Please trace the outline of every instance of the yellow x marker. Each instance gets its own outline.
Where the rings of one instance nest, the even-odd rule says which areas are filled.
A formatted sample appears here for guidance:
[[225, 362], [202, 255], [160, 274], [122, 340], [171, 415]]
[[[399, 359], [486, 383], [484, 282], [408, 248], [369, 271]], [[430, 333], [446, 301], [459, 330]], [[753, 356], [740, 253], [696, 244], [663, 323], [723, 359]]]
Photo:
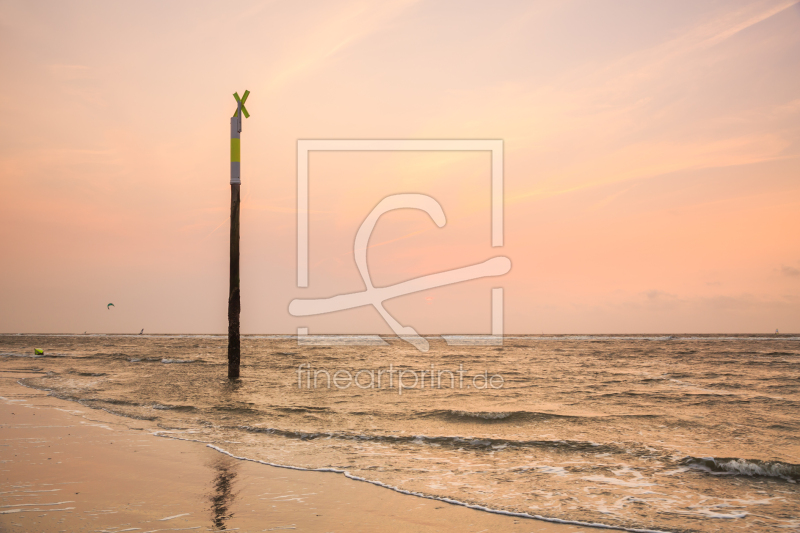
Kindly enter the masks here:
[[[249, 118], [249, 114], [244, 105], [251, 91], [247, 90], [244, 93], [242, 98], [239, 97], [238, 93], [234, 93], [234, 97], [238, 103], [236, 104], [241, 103], [241, 110], [245, 118]], [[233, 114], [234, 118], [238, 112], [238, 104], [237, 109]]]

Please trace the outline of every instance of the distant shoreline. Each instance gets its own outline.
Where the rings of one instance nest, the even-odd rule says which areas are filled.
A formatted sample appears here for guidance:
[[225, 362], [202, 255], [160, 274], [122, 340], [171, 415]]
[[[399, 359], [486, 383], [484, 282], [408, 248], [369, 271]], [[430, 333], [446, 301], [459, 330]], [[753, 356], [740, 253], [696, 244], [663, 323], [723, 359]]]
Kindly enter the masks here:
[[[781, 338], [799, 336], [800, 332], [787, 331], [778, 333], [770, 332], [759, 333], [755, 332], [735, 333], [718, 332], [714, 333], [506, 333], [501, 337], [506, 338], [520, 337], [529, 338], [565, 338], [610, 337], [615, 338], [660, 337], [672, 337], [676, 338], [699, 337], [709, 338], [730, 337], [744, 338], [751, 337], [758, 338], [762, 337]], [[2, 332], [0, 336], [117, 336], [150, 337], [157, 336], [180, 337], [208, 337], [223, 338], [227, 337], [227, 333], [177, 333], [155, 332], [148, 333], [120, 332], [99, 332], [77, 333], [62, 332], [52, 333], [22, 332]], [[314, 337], [360, 337], [377, 336], [390, 339], [399, 339], [398, 335], [379, 333], [320, 333], [309, 336]], [[464, 333], [425, 333], [420, 335], [427, 338], [452, 337], [492, 337], [488, 334]], [[241, 337], [262, 338], [295, 338], [299, 336], [295, 333], [242, 333]]]

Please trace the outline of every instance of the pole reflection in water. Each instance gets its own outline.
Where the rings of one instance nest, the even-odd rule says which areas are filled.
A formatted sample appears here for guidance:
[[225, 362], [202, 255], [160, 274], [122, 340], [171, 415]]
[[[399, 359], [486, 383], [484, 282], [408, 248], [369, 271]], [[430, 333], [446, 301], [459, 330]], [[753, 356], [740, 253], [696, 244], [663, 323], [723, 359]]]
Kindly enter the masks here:
[[226, 521], [230, 520], [234, 514], [231, 510], [232, 505], [237, 495], [233, 489], [234, 482], [237, 475], [236, 469], [237, 465], [236, 460], [226, 456], [220, 456], [211, 466], [216, 474], [212, 484], [210, 493], [208, 496], [211, 506], [212, 522], [216, 530], [226, 530]]

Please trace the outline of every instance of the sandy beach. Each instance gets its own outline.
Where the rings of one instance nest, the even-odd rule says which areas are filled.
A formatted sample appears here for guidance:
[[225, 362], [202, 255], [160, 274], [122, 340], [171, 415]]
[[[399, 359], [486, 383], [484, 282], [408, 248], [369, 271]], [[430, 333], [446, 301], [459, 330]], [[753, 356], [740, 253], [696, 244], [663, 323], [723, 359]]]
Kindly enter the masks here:
[[196, 530], [254, 532], [287, 530], [304, 531], [388, 531], [411, 532], [455, 531], [561, 532], [594, 531], [598, 529], [551, 523], [483, 512], [438, 501], [406, 495], [391, 490], [346, 478], [342, 474], [290, 470], [234, 459], [200, 443], [157, 437], [147, 428], [133, 429], [112, 414], [48, 396], [45, 392], [22, 387], [15, 381], [30, 374], [4, 372], [0, 378], [0, 454], [2, 465], [0, 480], [0, 530], [14, 532], [136, 531], [141, 532]]

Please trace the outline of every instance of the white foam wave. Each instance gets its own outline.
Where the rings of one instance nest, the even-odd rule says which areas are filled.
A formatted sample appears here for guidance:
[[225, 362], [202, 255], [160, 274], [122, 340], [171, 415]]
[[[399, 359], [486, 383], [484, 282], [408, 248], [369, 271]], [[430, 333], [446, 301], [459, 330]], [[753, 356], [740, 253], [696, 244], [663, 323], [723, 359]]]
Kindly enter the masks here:
[[41, 354], [24, 354], [9, 352], [0, 352], [0, 356], [18, 357], [27, 358], [41, 358], [45, 356]]
[[491, 513], [522, 518], [539, 520], [548, 522], [612, 530], [627, 531], [635, 533], [668, 533], [662, 530], [630, 528], [605, 524], [566, 520], [519, 512], [506, 511], [468, 503], [444, 497], [440, 497], [414, 491], [405, 490], [388, 484], [354, 475], [347, 471], [331, 467], [323, 468], [306, 468], [279, 464], [235, 455], [230, 452], [212, 444], [207, 444], [208, 447], [235, 459], [253, 462], [275, 467], [301, 471], [326, 472], [341, 474], [350, 479], [368, 483], [395, 491], [399, 493], [439, 501], [472, 509]]
[[471, 418], [476, 418], [490, 420], [496, 420], [508, 418], [514, 414], [513, 412], [474, 412], [455, 410], [449, 411], [454, 415]]
[[757, 476], [781, 478], [793, 483], [800, 479], [800, 468], [796, 465], [781, 462], [748, 460], [744, 459], [721, 459], [710, 457], [696, 458], [688, 457], [683, 462], [693, 469], [702, 470], [715, 475], [734, 475]]

